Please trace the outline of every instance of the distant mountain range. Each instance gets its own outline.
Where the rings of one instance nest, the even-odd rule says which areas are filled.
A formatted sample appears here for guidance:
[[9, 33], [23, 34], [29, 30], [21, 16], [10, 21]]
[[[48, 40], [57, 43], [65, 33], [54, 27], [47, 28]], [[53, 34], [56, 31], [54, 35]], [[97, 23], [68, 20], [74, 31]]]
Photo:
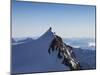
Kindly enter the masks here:
[[[94, 50], [95, 50], [95, 46], [96, 48], [95, 43], [95, 39], [91, 38], [90, 39], [88, 38], [69, 38], [67, 39], [63, 39], [63, 41], [67, 44], [72, 46], [72, 47], [85, 49]], [[34, 38], [31, 38], [28, 37], [24, 38], [12, 38], [12, 43], [15, 43], [13, 44], [18, 43], [16, 44], [26, 42], [34, 40]]]
[[85, 49], [95, 50], [95, 46], [96, 48], [95, 43], [95, 39], [93, 38], [72, 38], [74, 39], [70, 38], [72, 39], [68, 38], [70, 39], [64, 39], [65, 42], [70, 45], [76, 48], [80, 48]]

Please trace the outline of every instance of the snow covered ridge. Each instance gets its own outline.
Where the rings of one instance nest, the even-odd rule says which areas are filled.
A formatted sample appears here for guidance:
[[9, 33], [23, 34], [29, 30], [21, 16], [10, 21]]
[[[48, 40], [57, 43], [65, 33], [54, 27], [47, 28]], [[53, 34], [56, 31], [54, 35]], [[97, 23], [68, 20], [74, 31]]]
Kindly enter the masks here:
[[[14, 37], [12, 40], [12, 61], [11, 72], [14, 73], [18, 73], [16, 74], [23, 73], [30, 73], [34, 72], [32, 73], [39, 72], [44, 72], [59, 71], [66, 71], [70, 70], [68, 66], [67, 68], [64, 64], [61, 64], [61, 61], [63, 60], [58, 59], [57, 56], [57, 52], [54, 52], [50, 55], [49, 56], [48, 49], [50, 44], [54, 37], [53, 32], [50, 31], [52, 30], [47, 30], [44, 34], [37, 39], [35, 40], [31, 38], [25, 39], [23, 39], [19, 41], [14, 40]], [[90, 50], [86, 50], [78, 48], [79, 49], [74, 49], [75, 55], [76, 53], [76, 57], [80, 62], [81, 67], [82, 65], [82, 69], [94, 69], [96, 68], [95, 64], [96, 66], [95, 56], [95, 54], [96, 56], [95, 51]]]

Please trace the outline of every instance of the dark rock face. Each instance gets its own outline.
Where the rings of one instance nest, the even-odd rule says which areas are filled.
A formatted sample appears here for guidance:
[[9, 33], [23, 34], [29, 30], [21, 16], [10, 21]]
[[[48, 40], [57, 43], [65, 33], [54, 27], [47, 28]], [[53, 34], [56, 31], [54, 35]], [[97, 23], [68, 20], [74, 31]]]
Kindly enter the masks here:
[[58, 51], [58, 56], [57, 54], [58, 58], [62, 58], [63, 59], [62, 62], [64, 65], [69, 66], [70, 70], [80, 70], [80, 65], [78, 61], [76, 60], [75, 55], [73, 51], [73, 48], [70, 46], [65, 44], [60, 36], [56, 35], [54, 35], [54, 39], [52, 41], [48, 50], [49, 54], [51, 53], [50, 50], [54, 51], [54, 50]]

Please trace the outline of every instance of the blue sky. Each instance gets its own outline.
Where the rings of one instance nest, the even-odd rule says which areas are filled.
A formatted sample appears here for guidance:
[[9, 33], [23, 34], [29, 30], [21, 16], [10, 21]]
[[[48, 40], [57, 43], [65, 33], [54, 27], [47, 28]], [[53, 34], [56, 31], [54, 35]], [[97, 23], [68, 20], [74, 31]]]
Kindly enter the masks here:
[[50, 27], [52, 27], [53, 31], [57, 33], [56, 34], [60, 35], [61, 37], [68, 38], [80, 37], [85, 38], [94, 38], [95, 36], [95, 6], [88, 6], [78, 5], [62, 4], [56, 4], [44, 3], [28, 2], [13, 2], [12, 7], [12, 37], [29, 37], [40, 36]]

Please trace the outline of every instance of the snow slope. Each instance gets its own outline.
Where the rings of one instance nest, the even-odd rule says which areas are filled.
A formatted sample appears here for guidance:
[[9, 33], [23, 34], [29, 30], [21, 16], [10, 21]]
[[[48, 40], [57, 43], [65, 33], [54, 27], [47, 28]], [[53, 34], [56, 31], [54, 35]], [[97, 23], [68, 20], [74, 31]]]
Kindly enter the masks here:
[[51, 55], [49, 55], [48, 50], [48, 48], [51, 42], [54, 37], [52, 32], [49, 30], [47, 32], [42, 35], [42, 36], [37, 39], [32, 41], [26, 42], [20, 44], [14, 45], [12, 47], [12, 73], [20, 73], [35, 72], [43, 72], [50, 71], [54, 71], [67, 70], [65, 69], [69, 70], [69, 68], [68, 68], [62, 64], [61, 63], [59, 59], [57, 57], [57, 53], [55, 52]]
[[[41, 36], [37, 39], [36, 40], [28, 39], [29, 41], [24, 40], [15, 44], [12, 44], [12, 61], [11, 72], [14, 73], [25, 73], [40, 72], [56, 71], [60, 71], [69, 70], [69, 68], [62, 64], [61, 63], [62, 60], [61, 60], [57, 58], [57, 52], [54, 52], [49, 55], [48, 50], [48, 48], [51, 42], [54, 37], [53, 33], [50, 29], [48, 30]], [[96, 54], [94, 49], [94, 51], [92, 50], [84, 50], [80, 48], [75, 48], [74, 51], [76, 55], [77, 60], [81, 61], [80, 62], [81, 67], [82, 65], [82, 69], [95, 69], [96, 67], [96, 60], [95, 62]]]

